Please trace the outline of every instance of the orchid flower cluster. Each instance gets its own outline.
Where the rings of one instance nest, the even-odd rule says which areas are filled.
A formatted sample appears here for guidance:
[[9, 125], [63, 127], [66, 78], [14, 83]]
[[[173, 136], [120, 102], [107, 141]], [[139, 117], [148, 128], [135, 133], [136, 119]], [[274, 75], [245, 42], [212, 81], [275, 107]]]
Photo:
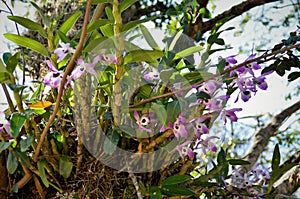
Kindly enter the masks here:
[[5, 113], [0, 111], [0, 132], [4, 137], [7, 136], [12, 137], [12, 135], [10, 129], [10, 123], [5, 117]]
[[[236, 169], [235, 168], [228, 182], [225, 183], [226, 189], [231, 191], [229, 191], [229, 192], [232, 197], [232, 198], [247, 199], [261, 199], [264, 192], [263, 186], [267, 185], [270, 178], [269, 171], [269, 169], [265, 169], [259, 168], [259, 164], [256, 164], [253, 169], [249, 171], [246, 173], [241, 173]], [[232, 188], [232, 186], [237, 188], [243, 191], [236, 191], [236, 190]]]
[[[253, 62], [251, 63], [246, 65], [238, 68], [235, 70], [230, 72], [229, 76], [235, 78], [229, 86], [234, 86], [236, 85], [239, 90], [238, 96], [236, 100], [234, 101], [237, 102], [240, 96], [244, 102], [247, 102], [251, 97], [253, 93], [255, 95], [258, 90], [257, 87], [262, 90], [267, 90], [268, 86], [266, 82], [266, 76], [272, 73], [274, 71], [269, 71], [269, 72], [262, 75], [256, 77], [255, 72], [261, 69], [261, 67], [257, 62]], [[235, 55], [225, 58], [226, 64], [225, 69], [230, 69], [233, 65], [237, 63], [237, 60], [234, 58], [238, 55]], [[245, 60], [247, 61], [251, 60], [255, 58], [256, 54], [254, 54]], [[222, 59], [221, 56], [220, 59]]]
[[[192, 110], [196, 107], [194, 111], [199, 111], [198, 106], [204, 106], [204, 112], [200, 117], [194, 118], [189, 118], [186, 111], [181, 112], [173, 124], [169, 121], [167, 126], [162, 126], [159, 132], [163, 132], [169, 129], [173, 130], [173, 135], [178, 141], [183, 137], [186, 141], [177, 147], [178, 152], [183, 159], [186, 156], [192, 159], [195, 155], [193, 150], [202, 148], [203, 155], [209, 152], [215, 152], [218, 150], [213, 141], [220, 138], [214, 135], [210, 135], [210, 131], [207, 125], [212, 117], [212, 115], [219, 115], [221, 120], [226, 124], [229, 119], [232, 122], [237, 122], [238, 118], [236, 112], [242, 111], [242, 108], [237, 108], [227, 109], [225, 106], [231, 95], [221, 95], [221, 90], [224, 90], [224, 83], [216, 78], [208, 80], [201, 84], [193, 85], [192, 88], [197, 90], [198, 93], [203, 92], [207, 94], [210, 98], [201, 98], [196, 101], [189, 104], [189, 106]], [[262, 68], [257, 62], [252, 62], [252, 63], [238, 68], [230, 72], [229, 76], [232, 81], [226, 85], [228, 87], [236, 87], [238, 90], [238, 96], [235, 101], [236, 103], [240, 97], [246, 103], [254, 93], [254, 96], [258, 91], [258, 89], [265, 90], [269, 87], [266, 82], [266, 77], [269, 73], [259, 76], [254, 75]], [[134, 117], [138, 125], [140, 130], [144, 130], [148, 132], [153, 132], [149, 127], [150, 123], [156, 122], [153, 118], [154, 113], [149, 114], [145, 114], [140, 117], [137, 111], [134, 111]], [[160, 81], [160, 72], [155, 68], [151, 68], [153, 69], [142, 77], [147, 80], [158, 82]], [[225, 70], [230, 68], [237, 63], [236, 55], [225, 58]], [[249, 57], [246, 61], [254, 59], [256, 55], [254, 54]], [[193, 134], [192, 139], [190, 134]], [[221, 61], [224, 58], [220, 58]]]
[[[105, 54], [105, 50], [103, 50], [100, 54], [95, 56], [93, 59], [92, 63], [88, 63], [83, 60], [82, 58], [78, 58], [77, 61], [77, 65], [70, 75], [67, 76], [67, 80], [64, 86], [66, 87], [70, 84], [72, 88], [73, 86], [73, 81], [77, 80], [79, 78], [86, 73], [88, 73], [94, 76], [97, 76], [97, 71], [96, 73], [95, 67], [99, 62], [105, 65], [111, 64], [115, 64], [117, 63], [117, 59], [114, 55], [110, 54]], [[63, 77], [64, 73], [64, 72], [57, 69], [54, 66], [50, 60], [47, 60], [46, 62], [50, 70], [50, 72], [46, 75], [44, 79], [44, 83], [46, 86], [50, 86], [52, 88], [58, 88], [60, 87], [60, 83]], [[68, 58], [68, 56], [73, 54], [75, 51], [75, 49], [71, 47], [70, 43], [64, 44], [65, 43], [60, 43], [60, 47], [54, 50], [54, 54], [58, 55], [57, 63], [59, 63]]]

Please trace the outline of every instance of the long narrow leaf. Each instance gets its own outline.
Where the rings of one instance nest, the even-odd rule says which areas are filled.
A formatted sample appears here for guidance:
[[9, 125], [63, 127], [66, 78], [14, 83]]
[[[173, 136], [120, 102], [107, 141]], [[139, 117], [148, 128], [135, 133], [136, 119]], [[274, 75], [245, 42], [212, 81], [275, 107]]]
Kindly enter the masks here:
[[47, 36], [46, 32], [40, 24], [33, 21], [29, 19], [23, 17], [15, 16], [8, 16], [8, 20], [9, 19], [21, 25], [30, 30], [39, 32], [43, 37], [47, 38]]
[[[67, 34], [68, 31], [71, 30], [71, 29], [74, 25], [78, 19], [82, 14], [82, 12], [80, 11], [78, 11], [73, 14], [60, 26], [59, 31], [65, 34]], [[55, 39], [54, 42], [55, 46], [58, 44], [59, 40], [59, 36], [57, 35], [55, 35]]]
[[30, 3], [37, 9], [44, 23], [47, 27], [50, 27], [50, 18], [48, 16], [44, 15], [44, 12], [38, 5], [31, 1]]
[[37, 41], [24, 36], [14, 35], [16, 34], [14, 34], [7, 33], [3, 35], [9, 40], [23, 47], [25, 47], [37, 52], [45, 56], [50, 58], [48, 51], [42, 44]]
[[158, 45], [153, 38], [151, 34], [147, 28], [143, 25], [140, 25], [140, 28], [147, 42], [150, 46], [152, 49], [157, 50], [161, 50]]
[[122, 27], [122, 31], [126, 31], [139, 25], [148, 21], [153, 20], [157, 17], [155, 16], [151, 17], [149, 17], [144, 19], [134, 20], [136, 21], [131, 21], [127, 23]]
[[177, 53], [176, 54], [174, 58], [174, 60], [178, 59], [191, 55], [204, 49], [204, 47], [202, 46], [191, 46], [193, 47], [188, 48]]
[[136, 2], [138, 1], [136, 0], [125, 0], [125, 2], [124, 0], [120, 6], [119, 11], [120, 9], [120, 13], [124, 11]]

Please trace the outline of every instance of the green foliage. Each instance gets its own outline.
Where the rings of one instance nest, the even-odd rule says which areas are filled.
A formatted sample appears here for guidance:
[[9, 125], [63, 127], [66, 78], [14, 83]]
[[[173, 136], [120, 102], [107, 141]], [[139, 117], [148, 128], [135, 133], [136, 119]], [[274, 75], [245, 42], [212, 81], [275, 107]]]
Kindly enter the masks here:
[[26, 118], [26, 116], [22, 114], [18, 113], [13, 113], [11, 117], [10, 123], [11, 133], [14, 138], [17, 138], [25, 122]]
[[9, 19], [21, 25], [30, 30], [39, 32], [39, 34], [46, 38], [47, 38], [47, 34], [43, 27], [38, 23], [35, 22], [29, 19], [23, 17], [15, 16], [8, 16], [8, 20]]
[[103, 147], [104, 152], [108, 154], [109, 155], [113, 154], [119, 141], [120, 137], [119, 133], [115, 130], [110, 129], [107, 134], [105, 138], [104, 144]]
[[15, 34], [6, 33], [5, 32], [4, 37], [13, 42], [21, 46], [25, 47], [42, 54], [43, 55], [47, 57], [49, 57], [49, 54], [47, 49], [42, 44], [37, 41], [24, 36], [15, 35]]

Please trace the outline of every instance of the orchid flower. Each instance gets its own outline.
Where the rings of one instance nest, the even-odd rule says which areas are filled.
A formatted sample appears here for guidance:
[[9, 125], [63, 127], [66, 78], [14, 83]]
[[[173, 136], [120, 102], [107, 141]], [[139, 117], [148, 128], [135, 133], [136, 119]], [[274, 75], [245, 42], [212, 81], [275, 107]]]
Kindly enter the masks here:
[[227, 123], [227, 119], [228, 117], [231, 121], [232, 122], [237, 122], [238, 119], [235, 112], [238, 111], [242, 111], [242, 108], [232, 108], [234, 109], [225, 110], [225, 108], [222, 112], [221, 117], [224, 121], [225, 125]]
[[97, 76], [97, 73], [94, 68], [95, 66], [95, 64], [91, 64], [85, 63], [83, 59], [79, 58], [77, 61], [78, 65], [73, 71], [71, 75], [75, 81], [77, 79], [85, 73], [87, 72], [88, 73], [92, 75]]
[[4, 133], [10, 135], [8, 136], [12, 137], [12, 135], [10, 131], [10, 123], [9, 121], [5, 119], [5, 115], [3, 111], [2, 113], [0, 110], [0, 133]]
[[[261, 69], [261, 67], [258, 63], [257, 65], [257, 62], [253, 62], [251, 63], [246, 65], [238, 68], [235, 70], [240, 74], [246, 74], [247, 72], [251, 74], [253, 77], [254, 75], [254, 71], [252, 70], [256, 70]], [[250, 56], [245, 60], [247, 61], [251, 60], [255, 58], [256, 54], [254, 54]]]
[[219, 137], [217, 136], [209, 136], [205, 139], [201, 139], [197, 144], [196, 147], [197, 149], [200, 144], [201, 146], [202, 151], [205, 155], [207, 154], [207, 150], [214, 152], [218, 151], [217, 150], [217, 149], [216, 145], [212, 142], [210, 141], [213, 139], [219, 139]]
[[152, 123], [156, 122], [156, 120], [152, 118], [154, 113], [153, 112], [146, 114], [144, 114], [140, 117], [137, 111], [135, 109], [134, 113], [134, 117], [136, 120], [137, 125], [138, 123], [138, 128], [141, 130], [145, 130], [145, 131], [150, 133], [153, 131], [150, 129], [146, 128], [146, 126], [149, 126], [151, 122]]
[[191, 142], [192, 144], [192, 141], [187, 141], [182, 144], [178, 146], [177, 146], [176, 150], [177, 149], [182, 159], [183, 158], [186, 156], [189, 156], [189, 158], [194, 158], [194, 153], [192, 149], [188, 146]]
[[75, 53], [75, 49], [73, 49], [70, 45], [70, 43], [62, 43], [60, 42], [59, 44], [61, 47], [54, 50], [54, 52], [58, 57], [58, 58], [57, 62], [61, 62], [67, 55], [71, 53]]

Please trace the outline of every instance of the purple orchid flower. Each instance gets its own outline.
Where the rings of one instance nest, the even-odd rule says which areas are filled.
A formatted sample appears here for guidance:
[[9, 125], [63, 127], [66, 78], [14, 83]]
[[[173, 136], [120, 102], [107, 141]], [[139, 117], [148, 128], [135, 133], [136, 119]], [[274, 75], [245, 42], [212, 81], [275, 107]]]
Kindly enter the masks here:
[[[262, 68], [261, 67], [258, 63], [257, 65], [257, 62], [253, 62], [249, 64], [248, 64], [245, 66], [240, 67], [235, 70], [240, 74], [246, 74], [247, 72], [251, 74], [253, 77], [254, 75], [254, 74], [253, 70], [257, 70]], [[245, 60], [247, 61], [251, 60], [255, 58], [256, 54], [254, 54], [250, 56]]]
[[209, 130], [205, 124], [203, 122], [208, 118], [198, 118], [192, 121], [193, 125], [194, 128], [196, 133], [195, 134], [196, 138], [199, 140], [201, 139], [201, 135], [205, 134], [209, 134]]
[[10, 136], [11, 138], [12, 136], [10, 129], [10, 123], [9, 121], [5, 119], [5, 115], [3, 111], [2, 113], [0, 110], [0, 133], [4, 133]]
[[177, 118], [175, 122], [173, 123], [175, 124], [173, 124], [169, 122], [168, 124], [169, 128], [173, 129], [175, 137], [177, 138], [177, 140], [181, 137], [187, 138], [188, 134], [188, 130], [187, 126], [188, 126], [186, 123], [186, 118], [183, 116], [187, 113], [186, 112], [182, 112]]
[[156, 81], [160, 80], [160, 75], [158, 71], [159, 70], [157, 70], [153, 68], [154, 69], [150, 72], [144, 75], [144, 78], [151, 81]]
[[73, 53], [75, 52], [75, 48], [74, 50], [70, 45], [70, 43], [59, 43], [59, 44], [61, 47], [54, 50], [54, 52], [58, 57], [58, 58], [57, 62], [61, 62], [68, 54]]
[[194, 141], [187, 141], [182, 144], [178, 146], [177, 146], [176, 150], [177, 149], [182, 159], [186, 156], [189, 156], [189, 158], [194, 158], [194, 154], [193, 150], [189, 147], [187, 146], [193, 142]]
[[156, 122], [155, 118], [154, 120], [153, 118], [154, 114], [155, 113], [151, 112], [147, 114], [144, 114], [140, 117], [137, 111], [135, 109], [134, 113], [134, 117], [136, 120], [137, 125], [138, 123], [138, 128], [141, 130], [146, 130], [144, 131], [151, 133], [152, 131], [153, 130], [149, 129], [145, 127], [148, 126], [152, 123]]
[[226, 95], [221, 95], [223, 96], [220, 96], [209, 99], [204, 100], [204, 103], [207, 108], [208, 108], [212, 111], [218, 111], [218, 112], [222, 110], [223, 108], [223, 102], [227, 101], [228, 100], [230, 96]]
[[75, 81], [77, 79], [85, 73], [87, 72], [88, 73], [92, 75], [97, 76], [97, 73], [94, 68], [95, 66], [96, 65], [92, 63], [92, 64], [85, 63], [83, 59], [79, 58], [77, 61], [78, 65], [77, 66], [74, 70], [71, 75]]
[[118, 59], [113, 55], [111, 54], [107, 54], [106, 55], [105, 50], [102, 50], [100, 54], [94, 58], [93, 63], [95, 65], [99, 62], [103, 63], [105, 65], [113, 64], [117, 64], [118, 63]]
[[[46, 62], [50, 70], [50, 72], [46, 74], [46, 76], [44, 78], [44, 82], [45, 86], [50, 86], [52, 88], [59, 88], [61, 83], [62, 77], [63, 79], [64, 72], [62, 71], [60, 71], [55, 68], [50, 60], [47, 60]], [[72, 80], [70, 76], [67, 76], [67, 80], [65, 84], [65, 87], [69, 86], [68, 85], [69, 83], [70, 85]]]
[[210, 95], [212, 96], [215, 91], [216, 91], [218, 87], [222, 85], [223, 83], [216, 80], [208, 80], [208, 81], [203, 83], [202, 86], [199, 87], [198, 91], [201, 92], [201, 91], [205, 92]]
[[50, 70], [50, 72], [46, 74], [45, 78], [44, 79], [44, 83], [45, 85], [49, 85], [52, 88], [58, 88], [60, 85], [60, 83], [62, 79], [63, 75], [63, 71], [60, 71], [55, 68], [50, 60], [47, 60], [46, 62]]
[[227, 123], [227, 119], [228, 117], [231, 121], [232, 122], [237, 122], [238, 119], [235, 112], [238, 111], [242, 111], [242, 108], [235, 108], [227, 110], [224, 109], [221, 115], [221, 117], [224, 121], [225, 125]]
[[[238, 55], [233, 55], [229, 56], [225, 58], [224, 57], [226, 64], [225, 62], [225, 67], [224, 69], [226, 70], [230, 68], [237, 63], [237, 60], [234, 58]], [[233, 77], [236, 73], [235, 71], [231, 71], [230, 73], [230, 77]], [[220, 61], [224, 58], [221, 57], [219, 57], [219, 61]]]
[[212, 142], [210, 141], [213, 139], [219, 139], [219, 137], [217, 136], [209, 136], [205, 139], [201, 139], [197, 144], [196, 147], [197, 149], [200, 144], [201, 146], [202, 151], [205, 155], [207, 154], [207, 150], [214, 152], [218, 151], [217, 150], [217, 149], [216, 145]]
[[267, 90], [268, 86], [268, 85], [265, 80], [267, 78], [264, 76], [260, 76], [258, 77], [254, 77], [253, 80], [254, 84], [258, 86], [261, 90]]

